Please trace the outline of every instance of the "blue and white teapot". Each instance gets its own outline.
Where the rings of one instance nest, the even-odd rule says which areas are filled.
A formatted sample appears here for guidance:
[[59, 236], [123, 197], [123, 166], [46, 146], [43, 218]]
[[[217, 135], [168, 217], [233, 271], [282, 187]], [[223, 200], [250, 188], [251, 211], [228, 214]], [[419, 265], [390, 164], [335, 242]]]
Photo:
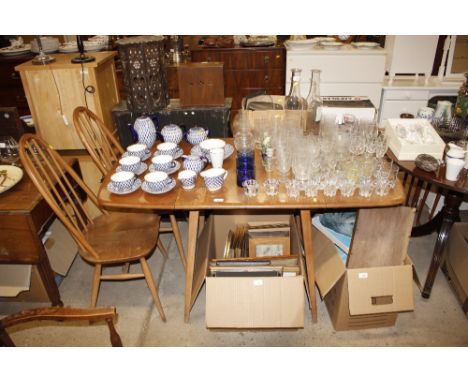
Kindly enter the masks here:
[[164, 126], [161, 131], [161, 135], [162, 135], [165, 142], [172, 142], [178, 144], [182, 141], [183, 136], [183, 132], [181, 128], [178, 125], [174, 124], [171, 124]]
[[138, 136], [138, 143], [142, 143], [146, 145], [148, 149], [151, 149], [156, 140], [156, 128], [151, 118], [143, 115], [137, 118], [134, 123], [133, 127]]

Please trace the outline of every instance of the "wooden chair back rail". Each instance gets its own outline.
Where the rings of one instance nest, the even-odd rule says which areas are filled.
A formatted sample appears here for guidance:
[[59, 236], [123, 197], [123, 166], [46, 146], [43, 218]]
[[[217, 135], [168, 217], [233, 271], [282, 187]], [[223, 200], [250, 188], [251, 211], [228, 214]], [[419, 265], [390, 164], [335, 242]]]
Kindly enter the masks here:
[[47, 308], [28, 309], [6, 317], [0, 320], [0, 344], [6, 346], [15, 346], [5, 329], [15, 325], [36, 320], [77, 321], [89, 320], [90, 321], [105, 320], [109, 330], [110, 336], [110, 341], [113, 346], [122, 346], [121, 338], [115, 328], [113, 321], [117, 315], [115, 308], [88, 308], [84, 309], [67, 307], [51, 307]]
[[23, 164], [31, 179], [40, 192], [62, 222], [69, 230], [74, 237], [77, 243], [84, 251], [97, 258], [94, 250], [85, 239], [83, 234], [87, 229], [92, 220], [75, 189], [71, 184], [67, 176], [70, 176], [86, 194], [88, 198], [102, 213], [107, 214], [99, 205], [96, 197], [86, 185], [67, 163], [55, 152], [47, 147], [45, 143], [32, 134], [24, 134], [20, 141], [20, 157]]
[[124, 150], [116, 138], [109, 131], [100, 119], [95, 114], [85, 107], [78, 107], [74, 110], [73, 117], [74, 125], [83, 144], [89, 153], [101, 173], [104, 175], [110, 171], [119, 158], [124, 152]]

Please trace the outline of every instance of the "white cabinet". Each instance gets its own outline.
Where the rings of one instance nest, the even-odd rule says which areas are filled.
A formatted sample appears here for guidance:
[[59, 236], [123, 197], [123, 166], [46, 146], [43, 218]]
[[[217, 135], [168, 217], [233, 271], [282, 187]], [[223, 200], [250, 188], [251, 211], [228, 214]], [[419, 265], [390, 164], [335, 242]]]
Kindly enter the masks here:
[[286, 94], [289, 94], [291, 69], [296, 68], [302, 69], [301, 84], [301, 92], [303, 96], [307, 97], [310, 85], [310, 74], [312, 69], [321, 69], [321, 96], [364, 96], [369, 98], [376, 108], [380, 103], [382, 86], [385, 74], [385, 65], [386, 53], [382, 48], [370, 49], [357, 49], [350, 45], [345, 45], [339, 50], [326, 50], [322, 48], [313, 48], [305, 50], [295, 50], [287, 49], [286, 66]]
[[405, 113], [409, 113], [416, 116], [419, 109], [427, 104], [430, 99], [435, 96], [456, 96], [461, 83], [456, 81], [445, 82], [441, 81], [436, 77], [429, 77], [427, 83], [425, 78], [421, 77], [396, 77], [392, 82], [388, 77], [385, 81], [383, 86], [379, 120], [381, 122], [386, 119], [391, 118], [399, 118], [400, 114]]

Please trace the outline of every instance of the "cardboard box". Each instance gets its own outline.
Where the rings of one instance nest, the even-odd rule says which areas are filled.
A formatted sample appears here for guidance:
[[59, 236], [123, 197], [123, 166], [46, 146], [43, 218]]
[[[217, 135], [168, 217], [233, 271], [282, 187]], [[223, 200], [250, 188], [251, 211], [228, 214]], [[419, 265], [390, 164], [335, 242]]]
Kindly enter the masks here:
[[224, 81], [223, 70], [224, 64], [221, 62], [205, 62], [195, 63], [191, 63], [179, 64], [177, 69], [178, 77], [178, 82], [180, 105], [184, 107], [189, 106], [223, 106], [225, 101], [224, 98]]
[[[389, 147], [392, 151], [398, 160], [413, 160], [420, 154], [428, 154], [433, 156], [437, 159], [443, 159], [445, 144], [439, 135], [432, 126], [428, 120], [424, 119], [387, 119], [384, 124]], [[400, 138], [396, 130], [398, 125], [401, 125], [407, 128], [415, 126], [420, 126], [424, 134], [432, 139], [432, 143], [416, 144], [409, 143]]]
[[445, 250], [445, 264], [450, 285], [452, 286], [456, 296], [459, 301], [466, 316], [468, 317], [468, 223], [454, 223], [450, 232], [447, 244]]
[[[371, 216], [388, 223], [388, 229], [399, 230], [402, 237], [409, 237], [411, 230], [410, 226], [403, 224], [393, 224], [389, 216], [407, 215], [413, 217], [415, 212], [407, 207], [393, 207], [389, 209], [385, 208], [362, 210], [367, 212], [358, 216], [346, 266], [343, 262], [333, 242], [317, 228], [313, 227], [313, 242], [315, 273], [316, 283], [321, 295], [324, 300], [335, 330], [346, 330], [370, 328], [394, 325], [398, 312], [414, 310], [412, 282], [413, 278], [413, 266], [411, 261], [406, 255], [400, 265], [388, 265], [350, 268], [349, 264], [353, 254], [353, 248], [363, 248], [362, 243], [370, 240], [375, 241], [380, 235], [369, 231], [380, 229], [380, 225], [372, 221]], [[370, 258], [375, 256], [374, 251], [367, 251]], [[403, 245], [400, 249], [406, 253], [407, 247]], [[382, 264], [386, 263], [388, 259], [382, 259]], [[361, 229], [366, 225], [366, 230]]]
[[[291, 244], [290, 253], [297, 255], [297, 262], [300, 269], [300, 274], [295, 276], [271, 277], [206, 277], [206, 327], [211, 328], [299, 328], [304, 326], [304, 267], [302, 257], [302, 250], [296, 224], [291, 216]], [[207, 251], [210, 259], [222, 258], [227, 233], [234, 225], [254, 221], [285, 221], [285, 215], [279, 215], [251, 214], [247, 212], [243, 214], [216, 213], [209, 217], [199, 238], [199, 243], [203, 243], [197, 250]]]
[[[22, 301], [45, 302], [50, 301], [36, 266], [20, 264], [0, 264], [0, 299], [7, 301]], [[76, 244], [66, 229], [57, 218], [52, 224], [43, 239], [45, 249], [47, 254], [53, 271], [57, 274], [62, 276], [66, 275], [78, 251]]]

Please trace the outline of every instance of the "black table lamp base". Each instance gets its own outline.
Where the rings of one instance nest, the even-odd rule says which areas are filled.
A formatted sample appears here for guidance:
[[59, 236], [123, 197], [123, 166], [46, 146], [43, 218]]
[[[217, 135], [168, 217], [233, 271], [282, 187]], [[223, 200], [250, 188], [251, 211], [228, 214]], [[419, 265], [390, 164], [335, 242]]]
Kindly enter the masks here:
[[95, 61], [95, 57], [89, 56], [87, 56], [83, 53], [82, 53], [77, 57], [74, 58], [70, 61], [73, 63], [86, 63], [90, 62]]

